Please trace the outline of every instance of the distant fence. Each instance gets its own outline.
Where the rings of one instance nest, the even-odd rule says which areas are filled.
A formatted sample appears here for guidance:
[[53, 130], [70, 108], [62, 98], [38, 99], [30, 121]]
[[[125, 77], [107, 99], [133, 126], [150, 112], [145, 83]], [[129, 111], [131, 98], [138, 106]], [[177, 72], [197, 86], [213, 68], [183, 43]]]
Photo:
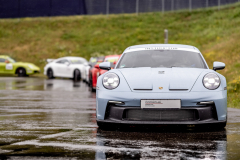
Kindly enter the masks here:
[[152, 12], [157, 12], [174, 11], [184, 9], [189, 9], [189, 11], [198, 8], [205, 8], [215, 6], [219, 6], [219, 10], [223, 4], [224, 5], [239, 2], [240, 0], [0, 0], [0, 18], [8, 18], [31, 17], [53, 16], [68, 15], [79, 15], [110, 14], [131, 13]]
[[8, 18], [29, 17], [50, 16], [67, 15], [77, 15], [86, 14], [85, 1], [86, 0], [0, 0], [0, 18]]

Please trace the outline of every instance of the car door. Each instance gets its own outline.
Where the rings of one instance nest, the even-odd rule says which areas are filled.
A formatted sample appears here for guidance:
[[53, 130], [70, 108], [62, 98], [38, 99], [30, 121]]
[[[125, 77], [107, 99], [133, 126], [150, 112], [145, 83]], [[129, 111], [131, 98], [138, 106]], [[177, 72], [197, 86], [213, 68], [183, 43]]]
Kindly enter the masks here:
[[55, 71], [54, 75], [58, 77], [69, 77], [67, 73], [68, 73], [69, 65], [69, 61], [66, 59], [60, 59], [62, 60], [58, 60], [54, 65], [54, 73]]
[[0, 58], [0, 73], [4, 73], [6, 65], [5, 60], [4, 58]]
[[65, 67], [63, 71], [64, 71], [65, 78], [66, 77], [71, 78], [73, 78], [73, 66], [71, 62], [72, 61], [70, 61], [66, 59], [64, 63], [65, 65]]
[[15, 71], [16, 67], [15, 67], [13, 62], [11, 61], [12, 60], [7, 58], [5, 61], [5, 64], [4, 73], [11, 74], [15, 74]]

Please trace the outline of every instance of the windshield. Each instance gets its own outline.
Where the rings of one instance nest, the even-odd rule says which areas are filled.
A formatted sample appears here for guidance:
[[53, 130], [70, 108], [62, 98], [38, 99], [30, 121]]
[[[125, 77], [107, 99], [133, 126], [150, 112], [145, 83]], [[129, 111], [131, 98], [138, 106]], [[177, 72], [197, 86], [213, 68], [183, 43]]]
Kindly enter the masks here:
[[97, 57], [91, 57], [89, 61], [89, 63], [96, 63], [97, 61]]
[[97, 62], [97, 64], [99, 64], [103, 62], [105, 58], [103, 55], [102, 57], [98, 57]]
[[88, 61], [81, 59], [73, 59], [69, 61], [72, 63], [70, 64], [82, 64]]
[[96, 57], [91, 57], [89, 61], [89, 63], [92, 67], [93, 66], [97, 63], [97, 59], [99, 58]]
[[13, 59], [9, 57], [8, 59], [10, 63], [14, 63], [17, 62]]
[[149, 51], [143, 50], [145, 51], [137, 51], [126, 53], [124, 55], [118, 65], [117, 68], [132, 68], [143, 67], [162, 68], [160, 67], [169, 68], [174, 67], [193, 68], [203, 68], [207, 69], [207, 68], [200, 54], [201, 53], [192, 52], [188, 51], [170, 50], [147, 50]]
[[[114, 68], [117, 61], [118, 61], [119, 57], [118, 55], [117, 57], [113, 57], [105, 58], [104, 62], [110, 62], [111, 69], [112, 68]], [[114, 64], [114, 62], [115, 62], [115, 63]]]
[[118, 60], [120, 58], [118, 57], [108, 57], [110, 58], [105, 58], [104, 62], [114, 62]]

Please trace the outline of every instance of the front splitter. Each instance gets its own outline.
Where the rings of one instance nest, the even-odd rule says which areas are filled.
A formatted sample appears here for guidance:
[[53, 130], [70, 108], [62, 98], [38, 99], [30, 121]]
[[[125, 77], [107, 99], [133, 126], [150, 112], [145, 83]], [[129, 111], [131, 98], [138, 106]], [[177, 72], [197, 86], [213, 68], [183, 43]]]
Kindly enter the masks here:
[[180, 122], [174, 121], [175, 122], [163, 121], [159, 122], [159, 121], [120, 121], [109, 120], [97, 120], [97, 125], [98, 123], [99, 128], [105, 129], [105, 130], [117, 128], [125, 128], [125, 129], [130, 127], [131, 128], [154, 128], [158, 127], [175, 129], [182, 128], [193, 128], [212, 129], [223, 129], [226, 125], [226, 121], [210, 120], [212, 121], [183, 121], [185, 122], [179, 121]]

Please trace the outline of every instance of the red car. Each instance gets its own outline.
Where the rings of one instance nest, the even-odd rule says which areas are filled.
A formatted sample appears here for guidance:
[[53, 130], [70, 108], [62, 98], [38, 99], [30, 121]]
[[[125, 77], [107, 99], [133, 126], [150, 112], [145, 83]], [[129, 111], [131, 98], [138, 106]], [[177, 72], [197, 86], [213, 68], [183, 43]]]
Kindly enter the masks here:
[[[94, 69], [93, 67], [90, 74], [89, 72], [90, 78], [89, 76], [90, 86], [91, 91], [95, 91], [96, 90], [97, 80], [98, 76], [99, 76], [105, 73], [106, 71], [107, 73], [107, 70], [103, 70], [99, 68], [99, 63], [97, 63], [94, 67]], [[108, 55], [110, 56], [105, 56], [103, 63], [104, 62], [111, 62], [111, 68], [114, 68], [117, 62], [121, 55]]]
[[104, 61], [105, 57], [106, 56], [102, 56], [100, 57], [91, 57], [89, 61], [89, 65], [90, 67], [88, 77], [89, 75], [88, 84], [92, 89], [91, 84], [92, 86], [92, 72], [95, 67], [95, 65], [100, 63]]

